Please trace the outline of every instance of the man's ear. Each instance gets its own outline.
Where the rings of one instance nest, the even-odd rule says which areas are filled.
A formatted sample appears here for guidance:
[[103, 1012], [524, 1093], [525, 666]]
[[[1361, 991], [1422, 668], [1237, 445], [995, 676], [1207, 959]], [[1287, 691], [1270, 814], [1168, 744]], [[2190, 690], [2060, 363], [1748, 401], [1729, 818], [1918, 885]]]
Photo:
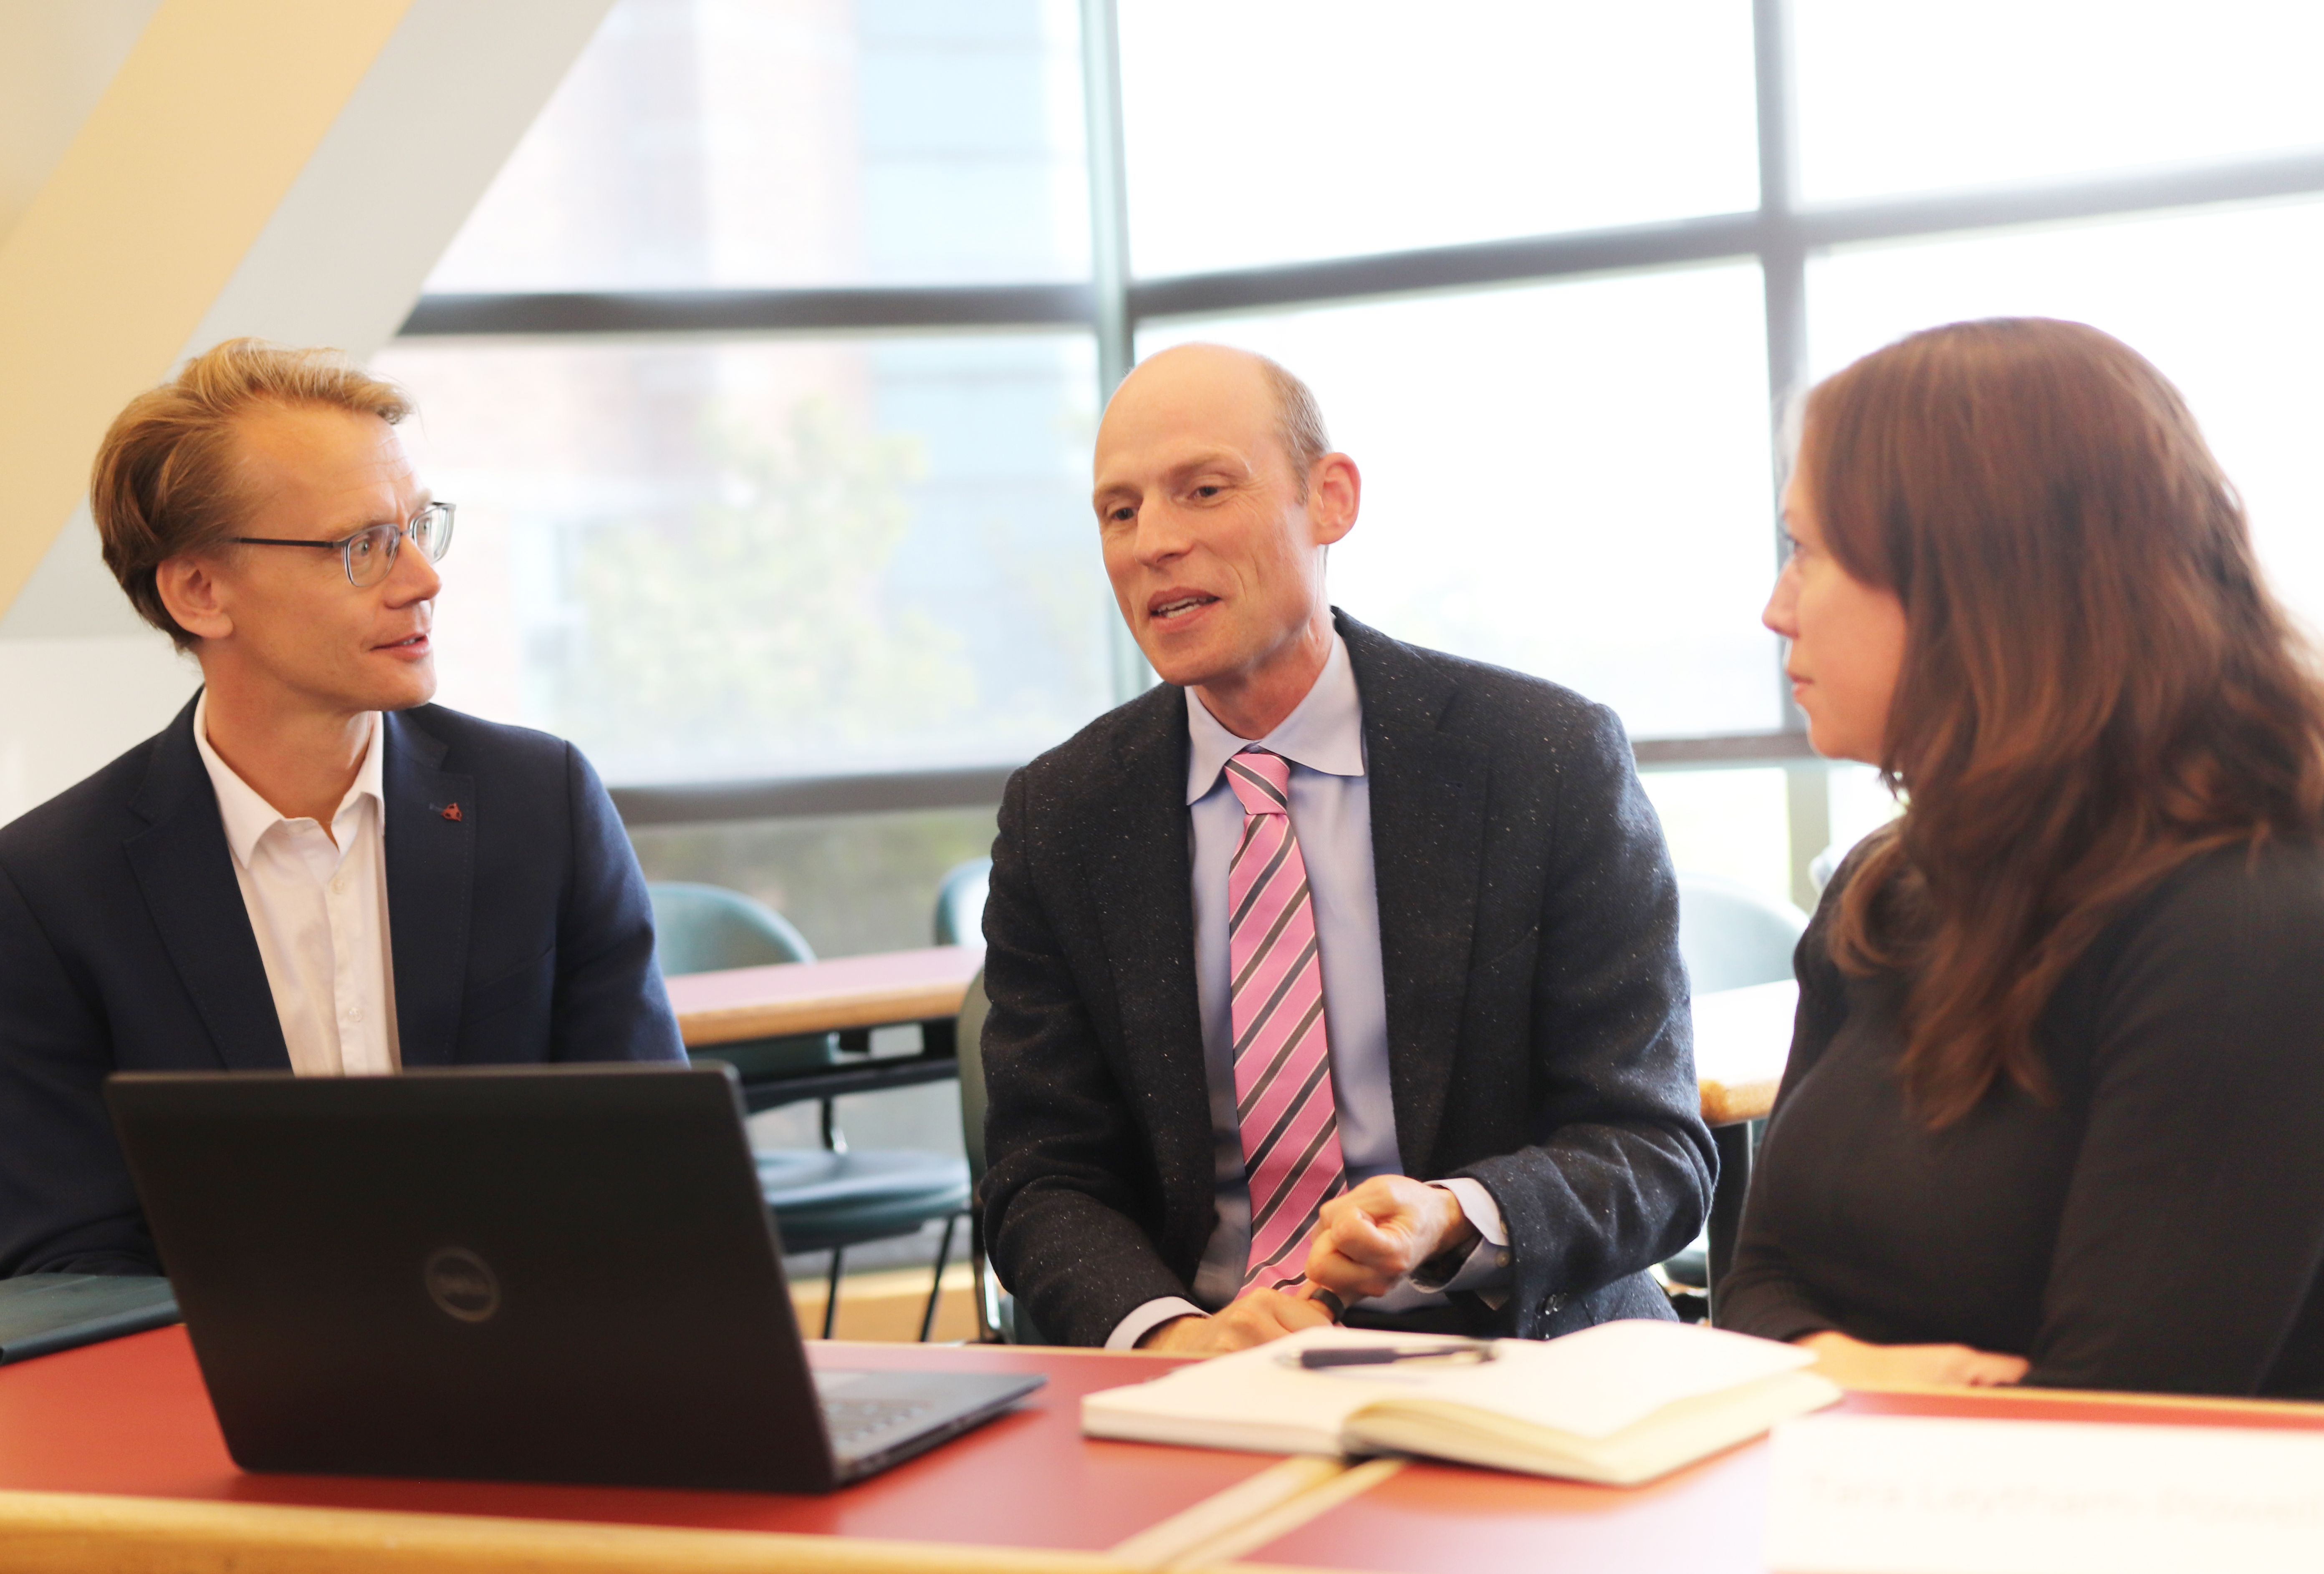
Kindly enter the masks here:
[[226, 607], [225, 589], [217, 575], [217, 566], [210, 557], [188, 552], [164, 560], [156, 570], [157, 591], [163, 605], [180, 628], [203, 640], [223, 639], [234, 631], [234, 621]]
[[1311, 470], [1306, 511], [1315, 544], [1327, 547], [1344, 538], [1355, 525], [1360, 501], [1360, 474], [1355, 463], [1348, 455], [1334, 452], [1319, 458]]

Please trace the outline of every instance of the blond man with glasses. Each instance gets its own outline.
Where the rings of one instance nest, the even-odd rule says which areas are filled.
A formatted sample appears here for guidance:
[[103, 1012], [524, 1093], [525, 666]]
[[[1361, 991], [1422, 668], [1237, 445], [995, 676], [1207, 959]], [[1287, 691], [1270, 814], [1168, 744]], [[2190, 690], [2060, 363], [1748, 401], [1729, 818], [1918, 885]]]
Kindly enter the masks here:
[[90, 490], [106, 561], [139, 613], [200, 663], [204, 687], [171, 724], [99, 772], [0, 830], [0, 1272], [158, 1272], [158, 1263], [102, 1105], [103, 1079], [115, 1070], [276, 1070], [305, 1075], [381, 1074], [415, 1066], [580, 1060], [680, 1060], [684, 1054], [654, 961], [650, 908], [635, 860], [599, 779], [568, 743], [434, 707], [433, 612], [456, 511], [423, 486], [396, 435], [409, 400], [337, 354], [235, 339], [209, 351], [124, 410], [99, 448]]

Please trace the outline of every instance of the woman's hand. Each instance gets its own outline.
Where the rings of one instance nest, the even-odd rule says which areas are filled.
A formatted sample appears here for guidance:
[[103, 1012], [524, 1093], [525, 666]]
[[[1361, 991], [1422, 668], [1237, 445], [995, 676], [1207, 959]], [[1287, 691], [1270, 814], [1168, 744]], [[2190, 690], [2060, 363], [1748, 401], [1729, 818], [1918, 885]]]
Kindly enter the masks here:
[[1867, 1343], [1832, 1330], [1804, 1336], [1794, 1342], [1818, 1355], [1817, 1372], [1844, 1387], [1858, 1389], [1913, 1388], [1932, 1386], [1992, 1386], [2015, 1384], [2028, 1369], [2029, 1363], [2020, 1357], [1981, 1351], [1960, 1344], [1883, 1346]]

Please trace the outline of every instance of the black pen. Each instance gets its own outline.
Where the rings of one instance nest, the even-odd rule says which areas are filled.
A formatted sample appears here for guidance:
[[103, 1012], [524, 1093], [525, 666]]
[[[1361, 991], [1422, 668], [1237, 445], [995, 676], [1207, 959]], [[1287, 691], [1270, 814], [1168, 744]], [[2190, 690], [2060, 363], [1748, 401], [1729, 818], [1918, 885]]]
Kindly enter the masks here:
[[1352, 1366], [1374, 1365], [1436, 1358], [1455, 1358], [1476, 1363], [1496, 1358], [1498, 1352], [1489, 1341], [1476, 1341], [1465, 1344], [1421, 1346], [1376, 1346], [1308, 1349], [1300, 1353], [1297, 1364], [1304, 1369], [1320, 1369]]

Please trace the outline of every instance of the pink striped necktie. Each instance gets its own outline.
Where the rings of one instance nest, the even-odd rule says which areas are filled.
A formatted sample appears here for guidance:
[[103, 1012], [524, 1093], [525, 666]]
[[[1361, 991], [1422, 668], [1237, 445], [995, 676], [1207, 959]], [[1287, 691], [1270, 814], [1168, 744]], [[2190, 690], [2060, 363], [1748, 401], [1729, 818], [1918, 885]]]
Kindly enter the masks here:
[[1286, 1289], [1300, 1284], [1319, 1207], [1345, 1186], [1336, 1119], [1317, 937], [1305, 866], [1287, 814], [1288, 760], [1265, 750], [1249, 750], [1229, 759], [1224, 770], [1247, 817], [1230, 870], [1230, 947], [1236, 1093], [1250, 1207], [1250, 1246], [1242, 1285]]

